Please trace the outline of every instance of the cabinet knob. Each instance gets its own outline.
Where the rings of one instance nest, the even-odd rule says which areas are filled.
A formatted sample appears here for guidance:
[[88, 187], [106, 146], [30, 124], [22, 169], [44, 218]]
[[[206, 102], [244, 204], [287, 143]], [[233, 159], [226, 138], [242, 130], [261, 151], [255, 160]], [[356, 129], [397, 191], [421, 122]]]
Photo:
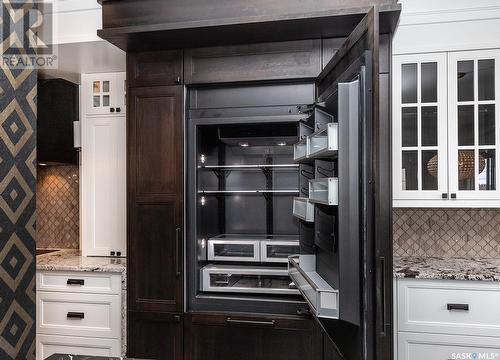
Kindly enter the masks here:
[[442, 193], [442, 199], [448, 199], [448, 193]]
[[457, 198], [457, 194], [456, 193], [452, 193], [451, 196], [452, 199], [456, 199]]
[[116, 110], [116, 112], [121, 112], [121, 108], [119, 107], [117, 107]]
[[110, 108], [110, 112], [113, 112], [111, 113], [115, 112], [115, 109], [114, 108]]
[[173, 317], [173, 321], [176, 323], [180, 323], [181, 322], [181, 318], [180, 315], [174, 315]]

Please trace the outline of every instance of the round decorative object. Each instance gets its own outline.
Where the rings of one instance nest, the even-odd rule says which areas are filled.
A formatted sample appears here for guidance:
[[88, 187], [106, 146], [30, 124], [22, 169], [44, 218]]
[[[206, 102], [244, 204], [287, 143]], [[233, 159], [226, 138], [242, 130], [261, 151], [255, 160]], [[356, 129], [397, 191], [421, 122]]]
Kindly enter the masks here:
[[[465, 180], [474, 177], [474, 153], [469, 151], [459, 151], [458, 165], [459, 169], [459, 180]], [[436, 154], [428, 161], [427, 166], [427, 170], [431, 176], [436, 177], [438, 176], [438, 155]], [[486, 162], [483, 156], [479, 155], [479, 173], [482, 173], [486, 165]]]

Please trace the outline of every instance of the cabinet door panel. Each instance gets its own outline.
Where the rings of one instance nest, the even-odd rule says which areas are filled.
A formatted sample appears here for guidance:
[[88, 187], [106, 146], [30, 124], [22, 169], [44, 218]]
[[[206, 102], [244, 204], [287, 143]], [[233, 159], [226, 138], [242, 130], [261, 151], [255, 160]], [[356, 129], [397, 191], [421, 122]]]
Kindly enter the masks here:
[[182, 87], [131, 88], [130, 118], [131, 148], [135, 171], [136, 195], [165, 195], [176, 196], [182, 192], [182, 146], [183, 142], [182, 133]]
[[182, 315], [178, 314], [169, 314], [145, 313], [128, 311], [128, 316], [129, 326], [128, 330], [127, 355], [129, 357], [149, 359], [158, 359], [183, 360], [183, 334]]
[[135, 229], [133, 236], [134, 242], [129, 253], [134, 255], [129, 259], [132, 266], [131, 273], [132, 290], [130, 289], [132, 303], [128, 305], [133, 309], [149, 311], [182, 311], [182, 300], [181, 253], [179, 215], [179, 205], [174, 201], [169, 203], [155, 204], [137, 204], [134, 211]]
[[129, 80], [129, 85], [134, 86], [171, 85], [181, 83], [182, 79], [182, 57], [180, 49], [172, 51], [163, 51], [147, 52], [129, 53], [127, 56], [127, 64]]
[[289, 318], [280, 318], [265, 316], [239, 316], [192, 314], [186, 322], [186, 330], [190, 335], [185, 344], [186, 359], [193, 360], [252, 360], [256, 359], [265, 360], [286, 360], [293, 359], [316, 360], [321, 337], [317, 334], [313, 319]]

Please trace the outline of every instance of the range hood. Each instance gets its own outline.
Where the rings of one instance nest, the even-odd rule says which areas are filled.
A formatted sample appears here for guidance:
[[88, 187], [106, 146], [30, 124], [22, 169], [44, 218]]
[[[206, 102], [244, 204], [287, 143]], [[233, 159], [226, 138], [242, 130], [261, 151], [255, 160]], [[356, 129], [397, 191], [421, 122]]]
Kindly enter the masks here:
[[39, 165], [59, 165], [78, 164], [78, 153], [75, 141], [79, 136], [75, 131], [79, 129], [78, 123], [79, 115], [79, 94], [78, 85], [63, 79], [58, 78], [54, 79], [44, 79], [38, 78], [37, 116], [37, 160]]

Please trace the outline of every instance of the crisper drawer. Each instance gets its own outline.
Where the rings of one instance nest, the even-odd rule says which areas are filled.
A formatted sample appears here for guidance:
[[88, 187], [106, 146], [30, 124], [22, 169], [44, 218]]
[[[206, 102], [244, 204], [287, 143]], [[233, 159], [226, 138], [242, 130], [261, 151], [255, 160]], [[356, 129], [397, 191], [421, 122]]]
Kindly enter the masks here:
[[299, 241], [261, 241], [261, 262], [269, 262], [288, 263], [288, 257], [299, 253], [300, 249]]
[[476, 360], [480, 359], [489, 360], [500, 358], [500, 338], [489, 338], [473, 336], [442, 335], [438, 334], [432, 334], [410, 333], [398, 332], [397, 360], [443, 360], [466, 359]]
[[38, 333], [44, 334], [98, 337], [119, 339], [121, 326], [120, 327], [121, 318], [120, 299], [119, 295], [86, 294], [47, 292], [37, 292], [36, 324]]
[[37, 271], [36, 276], [37, 286], [36, 284], [37, 291], [51, 291], [72, 292], [89, 293], [112, 294], [121, 294], [121, 274], [116, 274], [91, 272], [71, 272], [49, 271]]
[[404, 279], [398, 282], [398, 323], [400, 331], [489, 336], [500, 337], [500, 284], [495, 282], [467, 281], [459, 281]]
[[231, 261], [254, 262], [260, 261], [260, 240], [231, 240], [209, 239], [208, 242], [208, 260], [219, 261]]
[[64, 336], [36, 334], [36, 360], [43, 360], [52, 355], [57, 353], [64, 354], [85, 355], [92, 356], [117, 357], [121, 356], [120, 341], [115, 339], [107, 339], [91, 338]]
[[202, 291], [211, 292], [241, 293], [276, 294], [299, 294], [289, 277], [287, 269], [274, 268], [270, 267], [252, 267], [232, 265], [223, 266], [215, 265], [208, 265], [201, 269], [202, 283]]

